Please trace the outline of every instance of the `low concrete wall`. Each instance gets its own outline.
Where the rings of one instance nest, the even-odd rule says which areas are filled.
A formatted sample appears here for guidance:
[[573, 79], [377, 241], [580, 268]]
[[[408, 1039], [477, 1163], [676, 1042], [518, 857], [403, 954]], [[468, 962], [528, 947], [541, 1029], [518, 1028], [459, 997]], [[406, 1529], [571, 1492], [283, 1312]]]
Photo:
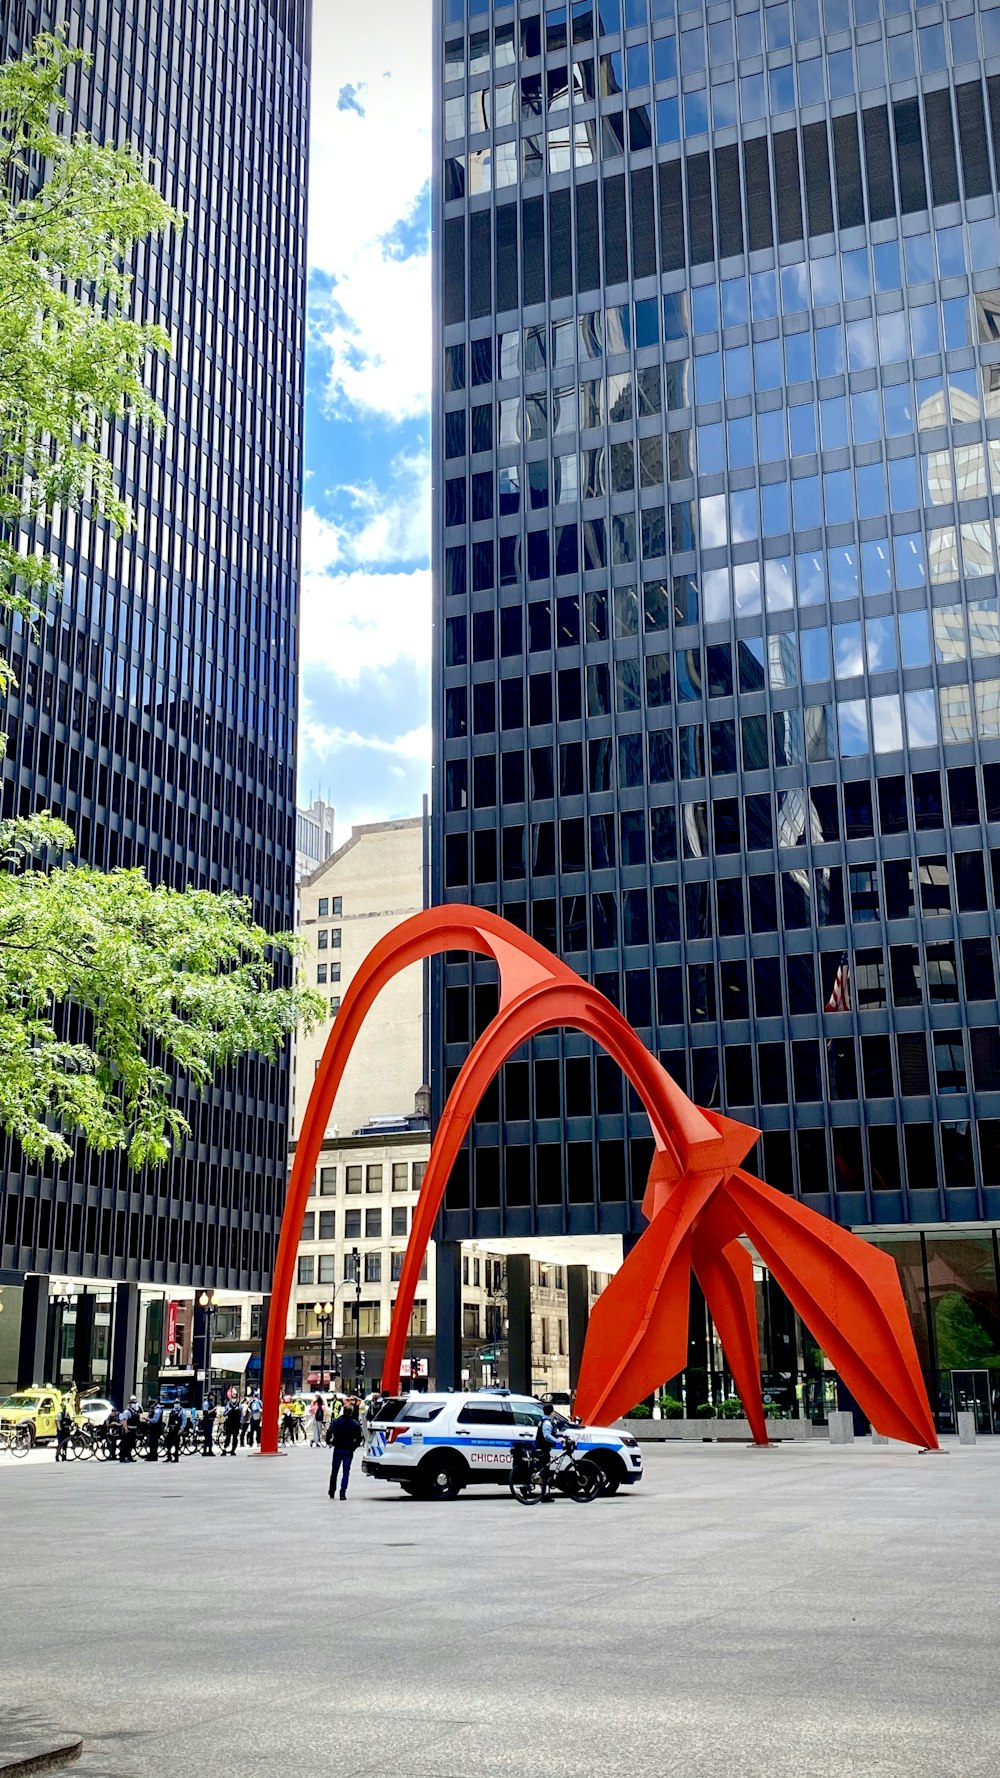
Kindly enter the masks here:
[[[742, 1418], [730, 1419], [687, 1418], [658, 1420], [641, 1418], [620, 1420], [615, 1423], [616, 1428], [627, 1432], [641, 1443], [657, 1443], [670, 1441], [747, 1443], [753, 1440], [748, 1420]], [[809, 1421], [794, 1419], [768, 1419], [765, 1423], [769, 1439], [776, 1441], [797, 1441], [826, 1436], [826, 1428], [814, 1428]]]

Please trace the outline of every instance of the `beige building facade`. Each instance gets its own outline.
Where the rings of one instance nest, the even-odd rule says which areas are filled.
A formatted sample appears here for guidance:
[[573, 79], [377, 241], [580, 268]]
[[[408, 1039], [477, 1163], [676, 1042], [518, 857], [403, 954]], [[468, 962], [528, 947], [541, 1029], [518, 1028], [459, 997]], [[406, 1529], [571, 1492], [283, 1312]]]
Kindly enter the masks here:
[[[423, 907], [424, 822], [419, 818], [355, 827], [350, 838], [299, 886], [299, 933], [308, 948], [304, 964], [307, 979], [327, 1001], [327, 1019], [311, 1033], [297, 1037], [293, 1088], [292, 1131], [297, 1139], [315, 1072], [344, 994], [360, 964], [380, 938]], [[418, 964], [398, 975], [377, 997], [346, 1069], [328, 1134], [345, 1136], [376, 1118], [411, 1114], [424, 1080], [423, 970]]]

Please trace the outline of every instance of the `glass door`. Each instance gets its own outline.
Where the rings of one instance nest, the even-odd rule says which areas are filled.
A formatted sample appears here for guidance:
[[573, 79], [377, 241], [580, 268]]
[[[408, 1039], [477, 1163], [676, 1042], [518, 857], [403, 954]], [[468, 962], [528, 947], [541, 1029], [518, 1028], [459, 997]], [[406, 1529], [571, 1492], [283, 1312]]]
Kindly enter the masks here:
[[992, 1433], [994, 1429], [991, 1400], [990, 1373], [986, 1369], [951, 1371], [952, 1390], [955, 1413], [969, 1411], [975, 1413], [977, 1432], [982, 1433]]

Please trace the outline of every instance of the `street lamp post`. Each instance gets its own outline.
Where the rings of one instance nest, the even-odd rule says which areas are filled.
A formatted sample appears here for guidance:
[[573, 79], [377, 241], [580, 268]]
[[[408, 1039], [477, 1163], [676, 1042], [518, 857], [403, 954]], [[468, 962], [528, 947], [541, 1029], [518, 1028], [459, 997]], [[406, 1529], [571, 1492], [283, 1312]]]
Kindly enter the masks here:
[[411, 1311], [409, 1327], [410, 1359], [410, 1375], [411, 1389], [418, 1372], [418, 1366], [415, 1348], [415, 1334], [416, 1306]]
[[[495, 1372], [497, 1385], [501, 1382], [501, 1368], [503, 1348], [509, 1323], [504, 1313], [507, 1307], [507, 1279], [506, 1268], [498, 1265], [494, 1277], [493, 1283], [487, 1294], [487, 1335], [489, 1342], [488, 1348], [496, 1353], [495, 1361], [491, 1361], [491, 1376]], [[489, 1340], [491, 1331], [495, 1337]]]
[[211, 1368], [214, 1321], [219, 1308], [214, 1301], [214, 1292], [202, 1291], [197, 1300], [205, 1316], [204, 1352], [205, 1356], [205, 1399], [211, 1394]]
[[355, 1246], [351, 1249], [355, 1288], [355, 1392], [360, 1394], [362, 1389], [362, 1359], [360, 1343], [360, 1312], [362, 1287], [361, 1282], [361, 1261], [359, 1249]]
[[56, 1292], [52, 1299], [56, 1312], [53, 1333], [53, 1379], [57, 1387], [61, 1386], [62, 1378], [62, 1353], [64, 1320], [66, 1308], [75, 1307], [79, 1297], [68, 1283], [56, 1284]]
[[326, 1333], [332, 1322], [333, 1314], [333, 1302], [328, 1300], [314, 1304], [314, 1312], [320, 1327], [320, 1377], [319, 1386], [322, 1391], [324, 1387], [325, 1369], [325, 1347]]

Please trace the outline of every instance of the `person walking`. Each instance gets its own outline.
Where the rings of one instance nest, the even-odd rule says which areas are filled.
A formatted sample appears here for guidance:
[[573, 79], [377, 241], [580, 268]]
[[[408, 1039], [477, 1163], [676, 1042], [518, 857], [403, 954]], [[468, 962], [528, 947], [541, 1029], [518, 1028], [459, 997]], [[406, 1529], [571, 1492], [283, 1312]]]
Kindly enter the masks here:
[[153, 1462], [158, 1461], [160, 1440], [162, 1435], [164, 1415], [161, 1403], [157, 1400], [149, 1403], [147, 1420], [148, 1428], [148, 1449], [145, 1460]]
[[251, 1430], [250, 1437], [250, 1444], [260, 1447], [261, 1437], [262, 1413], [262, 1400], [259, 1390], [255, 1389], [250, 1399], [249, 1409]]
[[61, 1407], [56, 1424], [56, 1439], [55, 1460], [66, 1462], [67, 1458], [68, 1445], [74, 1426], [74, 1420], [65, 1400]]
[[179, 1462], [181, 1439], [185, 1417], [183, 1408], [175, 1401], [171, 1406], [166, 1418], [165, 1435], [165, 1454], [167, 1462]]
[[322, 1395], [318, 1394], [314, 1398], [310, 1411], [312, 1422], [310, 1436], [310, 1446], [316, 1448], [322, 1447], [326, 1415], [325, 1404]]
[[352, 1401], [346, 1404], [343, 1413], [332, 1422], [330, 1435], [333, 1453], [328, 1493], [331, 1499], [337, 1497], [337, 1487], [339, 1478], [339, 1499], [345, 1500], [354, 1453], [363, 1442], [363, 1434], [358, 1418], [357, 1403]]
[[213, 1443], [215, 1426], [216, 1406], [214, 1396], [210, 1395], [204, 1399], [201, 1416], [200, 1428], [202, 1440], [202, 1455], [214, 1456], [214, 1447]]
[[240, 1405], [240, 1419], [239, 1444], [241, 1448], [252, 1443], [252, 1423], [249, 1397], [245, 1397]]
[[223, 1454], [229, 1454], [236, 1455], [241, 1423], [241, 1411], [238, 1399], [234, 1396], [230, 1396], [225, 1404], [223, 1422]]
[[291, 1410], [293, 1418], [292, 1426], [293, 1440], [305, 1439], [304, 1417], [305, 1413], [305, 1405], [299, 1397], [292, 1401]]

